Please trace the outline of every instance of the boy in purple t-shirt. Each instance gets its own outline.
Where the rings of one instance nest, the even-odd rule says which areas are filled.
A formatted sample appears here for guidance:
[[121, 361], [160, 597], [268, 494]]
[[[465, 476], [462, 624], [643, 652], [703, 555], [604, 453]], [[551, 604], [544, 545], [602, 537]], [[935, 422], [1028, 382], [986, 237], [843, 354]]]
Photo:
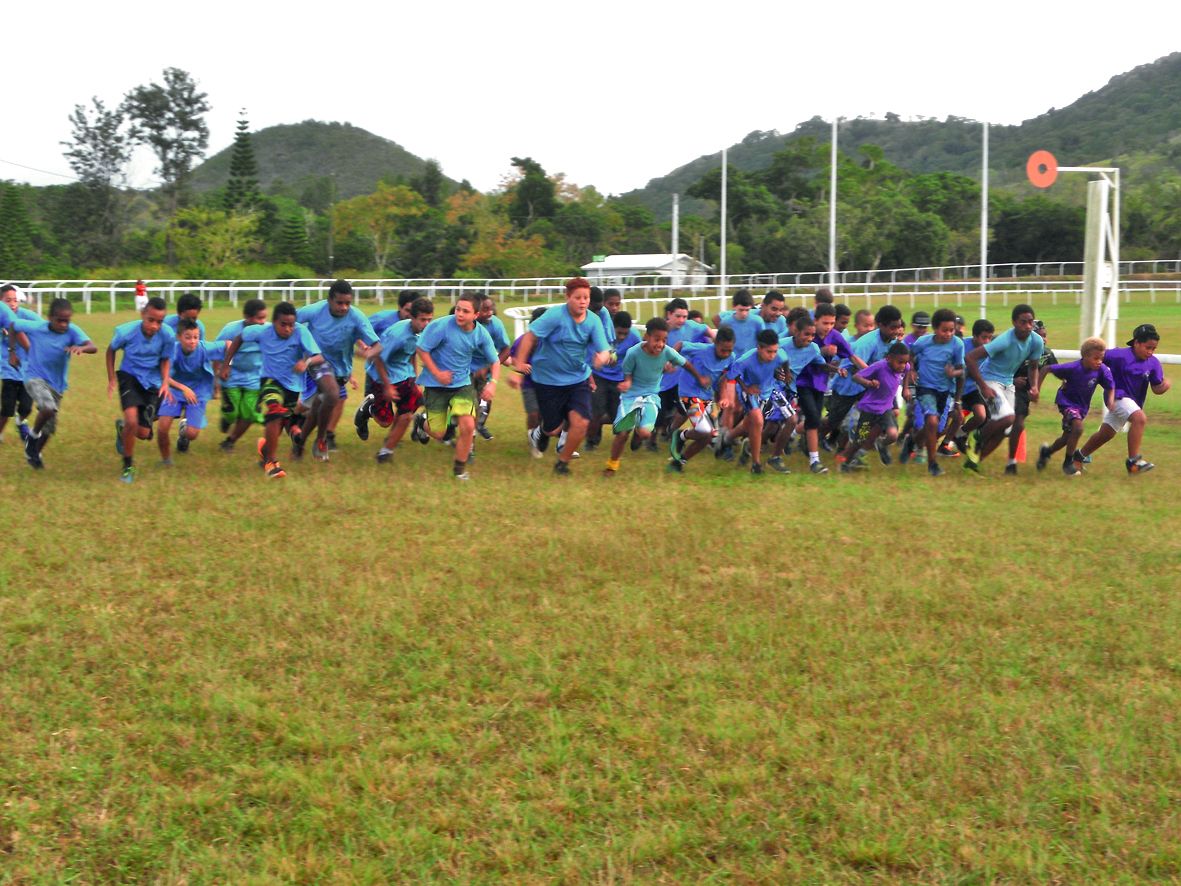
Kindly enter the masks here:
[[1036, 466], [1038, 471], [1044, 470], [1054, 452], [1065, 448], [1064, 473], [1068, 476], [1079, 476], [1083, 471], [1073, 460], [1096, 385], [1103, 387], [1106, 408], [1110, 411], [1115, 407], [1114, 382], [1111, 372], [1103, 362], [1106, 346], [1101, 338], [1088, 338], [1080, 346], [1081, 359], [1067, 363], [1048, 365], [1041, 369], [1041, 380], [1051, 373], [1064, 381], [1054, 399], [1062, 416], [1062, 433], [1054, 443], [1041, 445]]
[[1098, 430], [1073, 457], [1076, 464], [1083, 464], [1088, 456], [1113, 438], [1124, 425], [1128, 424], [1128, 457], [1124, 465], [1129, 474], [1145, 473], [1155, 466], [1141, 456], [1140, 449], [1147, 421], [1143, 408], [1149, 388], [1159, 396], [1170, 390], [1170, 382], [1164, 377], [1162, 364], [1154, 355], [1160, 336], [1152, 324], [1142, 324], [1135, 329], [1127, 347], [1107, 350], [1103, 361], [1111, 371], [1115, 386], [1115, 403]]
[[[886, 357], [857, 372], [852, 379], [867, 390], [856, 405], [860, 415], [844, 454], [845, 460], [840, 466], [844, 473], [868, 468], [863, 459], [871, 447], [876, 447], [883, 464], [889, 464], [889, 455], [885, 447], [897, 440], [898, 430], [894, 413], [895, 399], [910, 368], [908, 347], [901, 342], [894, 342], [888, 349]], [[909, 400], [907, 391], [904, 396]]]

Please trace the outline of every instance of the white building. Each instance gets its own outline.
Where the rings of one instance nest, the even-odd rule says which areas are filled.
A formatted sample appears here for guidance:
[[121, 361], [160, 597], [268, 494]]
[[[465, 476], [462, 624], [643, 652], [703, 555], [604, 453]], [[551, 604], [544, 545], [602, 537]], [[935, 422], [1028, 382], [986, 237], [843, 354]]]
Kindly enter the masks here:
[[591, 282], [597, 284], [628, 284], [639, 281], [635, 279], [660, 277], [673, 278], [674, 285], [697, 287], [707, 285], [707, 277], [715, 269], [683, 253], [675, 254], [610, 255], [599, 261], [593, 261], [582, 266], [582, 271]]

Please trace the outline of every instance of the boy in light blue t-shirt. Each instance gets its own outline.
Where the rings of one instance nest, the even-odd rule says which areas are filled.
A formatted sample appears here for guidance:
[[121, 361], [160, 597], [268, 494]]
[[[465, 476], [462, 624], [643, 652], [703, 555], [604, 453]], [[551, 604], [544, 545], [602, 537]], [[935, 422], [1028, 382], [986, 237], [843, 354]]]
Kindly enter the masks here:
[[229, 341], [203, 342], [197, 320], [181, 319], [177, 326], [178, 339], [173, 350], [170, 384], [178, 393], [171, 401], [162, 402], [159, 410], [157, 442], [163, 464], [172, 465], [170, 431], [173, 418], [179, 418], [177, 450], [183, 454], [207, 425], [206, 409], [209, 400], [213, 398], [214, 382], [213, 360], [223, 361]]
[[647, 322], [642, 343], [629, 349], [622, 363], [624, 379], [619, 384], [620, 402], [613, 426], [615, 434], [604, 473], [604, 477], [611, 477], [619, 470], [621, 455], [633, 431], [638, 439], [645, 440], [652, 436], [660, 410], [659, 388], [668, 363], [685, 369], [704, 387], [711, 383], [678, 352], [666, 344], [669, 331], [667, 320], [655, 317]]
[[16, 320], [9, 331], [27, 338], [27, 358], [23, 367], [26, 389], [37, 411], [33, 423], [24, 442], [26, 459], [30, 466], [36, 469], [43, 468], [41, 453], [49, 438], [56, 431], [56, 418], [64, 394], [68, 387], [68, 373], [69, 361], [72, 356], [96, 353], [96, 348], [84, 331], [72, 323], [72, 306], [68, 299], [55, 299], [49, 306], [50, 320]]

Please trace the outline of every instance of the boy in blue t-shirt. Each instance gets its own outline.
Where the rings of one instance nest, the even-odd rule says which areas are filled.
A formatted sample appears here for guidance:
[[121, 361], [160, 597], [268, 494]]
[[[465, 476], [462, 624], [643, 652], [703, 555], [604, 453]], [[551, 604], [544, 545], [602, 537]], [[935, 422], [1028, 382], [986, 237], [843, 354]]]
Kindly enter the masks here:
[[289, 302], [280, 302], [273, 308], [270, 325], [249, 325], [244, 327], [227, 346], [220, 374], [223, 383], [230, 375], [235, 354], [246, 342], [257, 342], [261, 353], [259, 403], [264, 415], [264, 436], [257, 441], [260, 465], [269, 479], [281, 479], [287, 475], [277, 459], [278, 441], [284, 429], [289, 425], [303, 387], [303, 377], [308, 368], [324, 363], [324, 357], [308, 330], [296, 320], [297, 308]]
[[481, 399], [491, 400], [495, 393], [500, 371], [500, 362], [489, 332], [477, 320], [481, 298], [474, 293], [461, 295], [456, 302], [453, 314], [435, 320], [426, 326], [417, 343], [416, 356], [421, 369], [417, 381], [424, 391], [426, 411], [416, 416], [412, 438], [424, 444], [431, 438], [442, 441], [453, 415], [457, 421], [453, 475], [458, 480], [470, 480], [467, 465], [474, 441], [477, 399], [471, 376], [473, 366], [490, 367], [491, 376], [480, 395]]
[[716, 327], [729, 326], [735, 332], [735, 350], [740, 354], [745, 353], [755, 347], [757, 333], [767, 327], [761, 317], [755, 312], [751, 293], [745, 289], [740, 289], [732, 296], [732, 308], [719, 314], [714, 318]]
[[371, 417], [382, 428], [390, 429], [375, 458], [379, 464], [388, 462], [422, 403], [422, 394], [415, 381], [415, 358], [420, 335], [433, 320], [433, 303], [422, 296], [410, 304], [408, 318], [392, 325], [380, 335], [381, 352], [367, 365], [366, 396], [353, 419], [359, 438], [366, 441], [369, 435], [368, 422]]
[[[10, 418], [18, 417], [18, 428], [22, 442], [28, 438], [28, 427], [26, 420], [32, 410], [32, 400], [25, 388], [23, 363], [27, 356], [27, 349], [22, 343], [24, 337], [8, 328], [0, 331], [0, 431], [0, 438]], [[42, 318], [35, 312], [20, 306], [21, 295], [17, 287], [6, 283], [0, 290], [0, 300], [12, 313], [14, 319], [38, 321]]]
[[[109, 398], [118, 388], [123, 417], [116, 421], [116, 449], [123, 461], [121, 482], [130, 483], [135, 479], [133, 456], [136, 440], [151, 438], [153, 424], [160, 401], [174, 399], [169, 387], [170, 366], [175, 337], [171, 327], [164, 325], [166, 305], [161, 297], [151, 297], [141, 313], [141, 320], [118, 325], [106, 353]], [[115, 370], [115, 355], [120, 349], [124, 353], [119, 369]]]
[[667, 321], [660, 318], [652, 318], [647, 322], [642, 343], [629, 349], [622, 363], [623, 380], [618, 386], [620, 401], [613, 428], [615, 434], [604, 473], [604, 477], [611, 477], [618, 471], [622, 454], [631, 433], [641, 440], [652, 436], [660, 410], [659, 388], [667, 364], [683, 367], [704, 387], [709, 384], [708, 379], [687, 363], [686, 358], [666, 344], [669, 330]]
[[939, 428], [952, 396], [951, 409], [957, 412], [962, 401], [964, 349], [963, 341], [955, 336], [955, 313], [948, 309], [938, 309], [929, 320], [933, 332], [918, 337], [911, 345], [912, 364], [917, 372], [915, 419], [911, 434], [903, 444], [899, 462], [905, 463], [910, 453], [918, 444], [912, 440], [922, 440], [925, 444], [928, 459], [927, 470], [933, 477], [944, 473], [936, 458]]
[[[965, 370], [962, 392], [961, 408], [954, 410], [943, 443], [938, 450], [941, 455], [953, 455], [966, 453], [968, 449], [968, 435], [974, 432], [987, 421], [987, 407], [976, 386], [975, 382]], [[982, 318], [975, 321], [972, 328], [972, 336], [965, 344], [965, 356], [970, 351], [988, 344], [994, 336], [995, 328], [991, 321]], [[970, 413], [965, 422], [964, 411]]]
[[747, 413], [733, 428], [720, 431], [714, 444], [720, 449], [732, 445], [736, 440], [744, 439], [744, 453], [749, 452], [752, 474], [760, 475], [765, 472], [760, 458], [764, 424], [763, 405], [776, 387], [776, 372], [789, 360], [773, 330], [764, 329], [757, 336], [757, 347], [736, 360], [726, 375], [736, 382]]
[[687, 373], [683, 373], [678, 386], [681, 410], [687, 419], [689, 427], [683, 430], [674, 431], [671, 437], [669, 471], [682, 472], [688, 460], [712, 442], [717, 434], [717, 425], [711, 413], [711, 406], [715, 400], [722, 413], [731, 406], [734, 382], [726, 377], [733, 364], [735, 336], [732, 328], [724, 327], [718, 330], [713, 343], [686, 342], [681, 345], [681, 353], [690, 365], [709, 380], [709, 384], [703, 385]]
[[[964, 463], [964, 469], [979, 471], [981, 461], [998, 446], [1014, 423], [1016, 414], [1016, 388], [1013, 376], [1028, 364], [1032, 367], [1027, 395], [1031, 402], [1037, 402], [1038, 395], [1036, 367], [1043, 350], [1043, 338], [1034, 331], [1035, 317], [1033, 307], [1019, 303], [1011, 312], [1012, 328], [994, 338], [988, 345], [970, 350], [965, 356], [966, 367], [988, 407], [989, 419], [981, 429], [978, 451], [969, 453]], [[1016, 470], [1016, 439], [1010, 445], [1008, 466]], [[987, 356], [987, 364], [981, 364]]]
[[213, 396], [215, 378], [212, 361], [222, 361], [228, 345], [228, 341], [203, 342], [197, 320], [181, 319], [177, 327], [178, 339], [174, 347], [169, 384], [181, 394], [162, 403], [159, 410], [157, 442], [163, 464], [172, 465], [170, 431], [173, 419], [179, 417], [177, 451], [184, 453], [207, 425], [206, 409], [208, 402]]
[[602, 440], [602, 426], [614, 419], [619, 407], [620, 395], [618, 386], [624, 379], [622, 363], [628, 351], [642, 341], [633, 328], [633, 321], [629, 312], [618, 310], [609, 318], [611, 325], [611, 356], [607, 363], [592, 371], [592, 416], [587, 435], [585, 448], [589, 451], [597, 447]]
[[[529, 433], [530, 448], [543, 452], [548, 446], [549, 438], [567, 432], [566, 444], [559, 451], [554, 473], [559, 476], [568, 475], [570, 460], [585, 436], [591, 417], [590, 373], [609, 360], [609, 343], [600, 317], [589, 314], [590, 284], [585, 278], [575, 277], [565, 282], [566, 304], [552, 307], [530, 325], [519, 344], [515, 359], [516, 369], [531, 376], [539, 407], [540, 425]], [[588, 363], [587, 353], [594, 354]]]
[[195, 321], [198, 325], [201, 339], [205, 339], [206, 332], [204, 324], [199, 318], [203, 305], [202, 298], [192, 293], [184, 293], [177, 300], [175, 313], [165, 318], [164, 325], [170, 328], [175, 335], [178, 331], [180, 322], [187, 319]]
[[319, 461], [328, 461], [330, 452], [336, 449], [335, 428], [342, 414], [349, 383], [356, 387], [353, 377], [354, 352], [357, 341], [365, 346], [364, 357], [371, 358], [380, 352], [379, 340], [367, 317], [353, 305], [354, 291], [349, 281], [338, 279], [331, 284], [326, 300], [303, 306], [297, 310], [297, 321], [307, 328], [324, 357], [324, 362], [313, 369], [307, 380], [315, 385], [309, 398], [306, 381], [304, 399], [308, 412], [299, 427], [292, 430], [293, 440], [298, 446], [312, 441], [312, 430], [316, 431], [312, 454]]
[[[225, 438], [219, 445], [221, 452], [232, 452], [234, 445], [252, 425], [263, 423], [258, 404], [260, 379], [261, 353], [256, 342], [242, 344], [237, 353], [235, 364], [225, 383], [220, 385], [221, 413], [219, 427]], [[226, 324], [216, 337], [217, 341], [231, 342], [245, 326], [267, 324], [267, 312], [265, 302], [260, 299], [248, 299], [243, 306], [243, 318]], [[215, 376], [220, 379], [221, 361], [216, 359], [213, 364]]]
[[73, 310], [69, 299], [59, 298], [50, 303], [48, 321], [17, 319], [9, 331], [27, 340], [27, 357], [23, 367], [26, 389], [38, 412], [24, 442], [26, 460], [35, 470], [43, 467], [41, 453], [56, 428], [56, 418], [64, 394], [68, 387], [68, 368], [70, 357], [82, 354], [94, 354], [97, 349], [83, 330], [71, 322]]

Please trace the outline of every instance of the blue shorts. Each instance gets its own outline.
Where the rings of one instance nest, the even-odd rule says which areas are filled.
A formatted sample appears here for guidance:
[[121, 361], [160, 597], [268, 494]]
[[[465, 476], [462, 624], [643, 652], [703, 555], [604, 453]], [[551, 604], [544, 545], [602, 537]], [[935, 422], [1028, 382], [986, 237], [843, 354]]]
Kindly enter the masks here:
[[923, 388], [919, 388], [914, 401], [914, 413], [916, 426], [924, 423], [926, 415], [936, 415], [939, 419], [938, 431], [944, 431], [954, 399], [949, 392]]
[[613, 426], [614, 433], [622, 433], [638, 427], [650, 430], [654, 428], [661, 409], [661, 399], [658, 394], [644, 395], [632, 397], [622, 393], [620, 397], [620, 403]]
[[207, 401], [200, 401], [196, 404], [188, 403], [183, 395], [175, 392], [172, 402], [162, 399], [158, 408], [157, 417], [167, 417], [178, 418], [183, 414], [188, 426], [197, 430], [204, 429], [207, 425], [206, 411]]
[[[320, 378], [331, 375], [333, 371], [331, 365], [326, 362], [316, 366], [304, 373], [304, 387], [301, 397], [304, 403], [309, 403], [313, 397], [320, 393], [317, 383]], [[347, 400], [347, 384], [348, 378], [337, 376], [336, 380], [339, 387], [339, 398], [342, 402]]]

